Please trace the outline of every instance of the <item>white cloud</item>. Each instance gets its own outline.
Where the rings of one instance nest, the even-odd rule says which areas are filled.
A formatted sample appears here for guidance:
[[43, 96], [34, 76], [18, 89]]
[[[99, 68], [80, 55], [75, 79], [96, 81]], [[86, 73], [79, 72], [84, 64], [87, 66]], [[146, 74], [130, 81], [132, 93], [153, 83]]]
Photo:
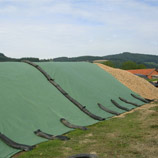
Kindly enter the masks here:
[[68, 56], [91, 55], [106, 55], [106, 53], [118, 53], [123, 51], [127, 51], [147, 53], [153, 53], [157, 51], [158, 47], [157, 42], [158, 44], [158, 6], [149, 5], [140, 1], [132, 0], [90, 0], [80, 1], [66, 0], [0, 0], [0, 3], [8, 1], [13, 3], [1, 5], [0, 12], [5, 17], [6, 12], [7, 14], [6, 18], [0, 18], [1, 23], [0, 26], [0, 52], [6, 53], [6, 55], [14, 57], [30, 56], [34, 56], [42, 58], [52, 58], [58, 56]]
[[3, 8], [0, 8], [0, 14], [7, 14], [5, 13], [10, 14], [15, 13], [17, 10], [18, 9], [14, 6], [7, 6]]

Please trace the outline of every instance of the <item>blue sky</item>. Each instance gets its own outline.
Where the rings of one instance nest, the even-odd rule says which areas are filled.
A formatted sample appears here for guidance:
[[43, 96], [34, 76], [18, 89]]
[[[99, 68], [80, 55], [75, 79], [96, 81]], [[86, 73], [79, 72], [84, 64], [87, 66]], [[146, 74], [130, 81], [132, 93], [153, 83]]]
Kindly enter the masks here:
[[0, 0], [0, 51], [10, 57], [26, 57], [53, 58], [61, 56], [69, 56], [69, 57], [86, 55], [103, 56], [105, 55], [121, 53], [126, 51], [135, 53], [150, 54], [158, 55], [158, 0]]

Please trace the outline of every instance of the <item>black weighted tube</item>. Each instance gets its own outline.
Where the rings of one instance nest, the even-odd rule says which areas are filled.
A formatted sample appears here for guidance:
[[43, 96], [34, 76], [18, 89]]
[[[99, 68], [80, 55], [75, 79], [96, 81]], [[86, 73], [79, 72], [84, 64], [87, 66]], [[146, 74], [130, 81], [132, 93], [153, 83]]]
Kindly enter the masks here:
[[64, 96], [67, 98], [74, 104], [82, 111], [92, 118], [96, 120], [102, 121], [106, 119], [99, 116], [95, 115], [86, 109], [86, 108], [87, 107], [82, 105], [70, 96], [68, 95]]
[[153, 102], [154, 100], [155, 99], [151, 99], [145, 98], [145, 100], [147, 100], [149, 102]]
[[69, 94], [65, 91], [58, 85], [58, 86], [55, 87], [64, 95], [64, 96]]
[[126, 103], [133, 105], [137, 107], [139, 107], [139, 105], [135, 103], [128, 101], [126, 99], [119, 97], [120, 100]]
[[137, 96], [133, 94], [131, 94], [131, 96], [145, 103], [149, 103], [149, 101], [145, 100], [145, 99]]
[[70, 140], [70, 138], [65, 136], [60, 135], [56, 135], [58, 136], [55, 136], [55, 138], [61, 140], [65, 141], [66, 140]]
[[121, 114], [117, 112], [109, 109], [102, 105], [103, 104], [98, 103], [98, 106], [103, 110], [109, 113], [116, 115], [120, 115]]
[[123, 110], [127, 111], [131, 110], [127, 108], [120, 105], [115, 101], [111, 99], [111, 102], [117, 107]]
[[60, 86], [61, 85], [59, 85], [54, 81], [55, 80], [51, 78], [40, 66], [33, 63], [29, 61], [26, 60], [22, 61], [33, 66], [39, 70], [48, 80], [51, 84], [55, 86], [62, 94], [74, 104], [82, 111], [92, 118], [96, 120], [103, 121], [101, 120], [105, 120], [105, 118], [103, 118], [94, 114], [87, 110], [85, 106], [82, 105], [74, 99], [69, 95], [68, 94], [68, 93], [63, 90]]
[[27, 60], [23, 60], [20, 62], [23, 62], [31, 65], [37, 68], [38, 66], [39, 65], [35, 64], [34, 63]]
[[48, 80], [53, 80], [42, 68], [38, 66], [37, 68], [47, 79]]
[[39, 128], [38, 130], [34, 131], [34, 135], [35, 134], [38, 136], [42, 137], [46, 139], [52, 140], [57, 139], [64, 140], [68, 140], [71, 139], [65, 136], [61, 136], [61, 135], [56, 136], [49, 134], [46, 133], [41, 131]]
[[98, 158], [96, 155], [92, 154], [76, 154], [78, 155], [74, 155], [67, 158]]
[[17, 143], [10, 139], [6, 136], [4, 134], [0, 133], [0, 138], [4, 143], [13, 148], [25, 151], [29, 151], [33, 149], [35, 146], [31, 146]]
[[39, 128], [38, 130], [34, 131], [34, 135], [35, 134], [38, 136], [51, 140], [55, 139], [55, 136], [53, 135], [42, 132]]
[[48, 80], [55, 80], [51, 78], [40, 66], [31, 62], [27, 60], [25, 60], [21, 61], [31, 65], [39, 70], [47, 79]]
[[70, 128], [76, 129], [87, 130], [87, 128], [83, 126], [80, 126], [72, 124], [65, 119], [63, 118], [61, 118], [60, 121], [62, 123], [66, 126]]

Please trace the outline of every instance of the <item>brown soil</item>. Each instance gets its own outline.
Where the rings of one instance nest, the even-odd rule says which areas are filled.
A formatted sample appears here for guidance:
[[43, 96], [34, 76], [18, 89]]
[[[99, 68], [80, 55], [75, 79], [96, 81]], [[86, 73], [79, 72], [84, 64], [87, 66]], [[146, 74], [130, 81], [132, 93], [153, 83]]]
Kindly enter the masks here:
[[158, 99], [158, 88], [154, 87], [154, 86], [144, 79], [137, 76], [125, 70], [124, 70], [113, 68], [110, 67], [102, 64], [96, 63], [97, 65], [103, 69], [108, 72], [112, 75], [123, 84], [130, 89], [135, 92], [142, 96], [142, 97], [150, 99]]

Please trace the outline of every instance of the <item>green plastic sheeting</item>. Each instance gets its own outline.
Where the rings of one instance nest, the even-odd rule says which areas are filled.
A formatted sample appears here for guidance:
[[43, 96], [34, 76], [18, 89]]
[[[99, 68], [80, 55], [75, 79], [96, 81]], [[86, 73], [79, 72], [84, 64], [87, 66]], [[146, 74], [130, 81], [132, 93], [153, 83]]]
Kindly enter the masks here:
[[[27, 64], [23, 63], [0, 63], [0, 132], [4, 134], [16, 142], [23, 144], [32, 145], [39, 143], [47, 140], [34, 135], [33, 131], [40, 129], [45, 132], [50, 134], [57, 135], [62, 134], [71, 130], [60, 123], [60, 118], [65, 118], [75, 124], [82, 125], [86, 126], [97, 122], [82, 112], [68, 100], [53, 86], [48, 82], [42, 74], [33, 67]], [[9, 157], [19, 151], [5, 145], [0, 139], [0, 158], [5, 158]]]
[[116, 107], [111, 103], [111, 99], [113, 99], [119, 103], [121, 105], [126, 107], [130, 109], [135, 108], [135, 106], [125, 103], [119, 100], [119, 97], [125, 98], [127, 100], [139, 104], [137, 105], [141, 105], [144, 104], [140, 101], [136, 99], [131, 96], [131, 93], [138, 95], [132, 91], [117, 80], [110, 74], [94, 64], [85, 62], [52, 62], [46, 63], [37, 63], [40, 67], [48, 73], [55, 81], [57, 83], [72, 97], [87, 108], [89, 111], [99, 116], [107, 118], [111, 117], [113, 115], [100, 109], [97, 105], [97, 103], [100, 103], [110, 109], [121, 113], [126, 112]]
[[[73, 124], [84, 126], [90, 125], [98, 122], [88, 116], [79, 109], [62, 94], [44, 77], [42, 73], [32, 66], [25, 63], [11, 62], [4, 63], [0, 63], [0, 132], [19, 144], [34, 145], [47, 140], [39, 137], [34, 134], [33, 131], [40, 129], [45, 132], [55, 135], [59, 135], [67, 132], [73, 129], [65, 127], [60, 121], [60, 118], [64, 118]], [[72, 97], [85, 106], [86, 106], [89, 111], [96, 115], [106, 118], [114, 116], [102, 110], [97, 105], [98, 102], [111, 109], [122, 113], [124, 111], [115, 107], [110, 100], [113, 99], [117, 101], [121, 105], [130, 108], [134, 108], [134, 106], [121, 102], [117, 97], [122, 97], [140, 105], [144, 104], [130, 95], [131, 93], [136, 94], [116, 80], [115, 78], [94, 64], [81, 62], [79, 63], [58, 63], [48, 62], [46, 63], [36, 63], [39, 65], [68, 93]], [[8, 146], [0, 140], [0, 158], [8, 158], [19, 151]]]

